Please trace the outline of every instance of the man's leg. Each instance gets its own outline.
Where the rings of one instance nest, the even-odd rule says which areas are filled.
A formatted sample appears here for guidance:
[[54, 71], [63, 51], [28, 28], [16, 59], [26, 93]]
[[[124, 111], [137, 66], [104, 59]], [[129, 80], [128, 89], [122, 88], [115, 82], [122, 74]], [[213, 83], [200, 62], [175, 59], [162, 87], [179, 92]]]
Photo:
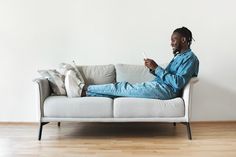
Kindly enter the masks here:
[[67, 96], [72, 98], [73, 97], [80, 97], [82, 94], [82, 90], [85, 85], [83, 81], [84, 80], [82, 80], [78, 77], [76, 72], [74, 70], [70, 70], [66, 72], [65, 81], [65, 87], [67, 94]]
[[118, 82], [114, 84], [94, 85], [92, 85], [88, 86], [86, 93], [87, 96], [98, 96], [117, 97], [121, 96], [126, 97], [130, 97], [149, 98], [160, 98], [160, 99], [164, 98], [163, 92], [161, 90], [158, 83], [154, 82], [147, 82], [143, 83], [131, 84], [127, 82]]

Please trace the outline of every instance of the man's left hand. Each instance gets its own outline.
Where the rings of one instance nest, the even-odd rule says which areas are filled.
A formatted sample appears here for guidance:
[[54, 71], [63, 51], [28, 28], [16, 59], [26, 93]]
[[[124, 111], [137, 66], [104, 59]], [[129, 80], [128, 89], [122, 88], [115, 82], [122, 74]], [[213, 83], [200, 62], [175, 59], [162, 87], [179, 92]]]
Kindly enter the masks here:
[[144, 59], [144, 62], [146, 63], [144, 63], [146, 67], [147, 67], [152, 70], [155, 70], [158, 66], [156, 62], [154, 60], [150, 59]]

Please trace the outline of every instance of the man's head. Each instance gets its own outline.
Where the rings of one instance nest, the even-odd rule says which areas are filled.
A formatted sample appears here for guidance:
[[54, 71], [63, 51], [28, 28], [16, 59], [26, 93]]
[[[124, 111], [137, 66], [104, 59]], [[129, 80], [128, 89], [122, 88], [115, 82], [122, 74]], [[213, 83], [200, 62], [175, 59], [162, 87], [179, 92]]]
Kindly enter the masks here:
[[182, 28], [178, 28], [175, 30], [174, 31], [171, 37], [171, 45], [173, 49], [173, 53], [175, 54], [179, 52], [181, 52], [189, 48], [190, 48], [192, 41], [192, 35], [191, 31], [188, 28], [184, 27], [180, 27]]

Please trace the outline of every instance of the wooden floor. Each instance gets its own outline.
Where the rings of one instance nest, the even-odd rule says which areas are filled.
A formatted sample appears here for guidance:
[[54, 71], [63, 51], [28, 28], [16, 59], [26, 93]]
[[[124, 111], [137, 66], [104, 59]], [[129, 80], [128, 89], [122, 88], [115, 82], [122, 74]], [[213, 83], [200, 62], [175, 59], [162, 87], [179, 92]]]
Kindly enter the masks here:
[[219, 123], [214, 122], [210, 123], [192, 123], [193, 141], [188, 140], [185, 125], [179, 124], [175, 127], [170, 123], [62, 123], [60, 128], [57, 127], [57, 123], [51, 123], [44, 126], [43, 133], [41, 142], [37, 140], [38, 132], [38, 125], [34, 124], [0, 123], [0, 157], [15, 157], [19, 156], [26, 157], [36, 156], [49, 157], [71, 156], [86, 157], [90, 156], [105, 157], [110, 156], [114, 157], [139, 156], [146, 156], [183, 157], [187, 157], [191, 156], [198, 157], [236, 157], [236, 122], [229, 122]]

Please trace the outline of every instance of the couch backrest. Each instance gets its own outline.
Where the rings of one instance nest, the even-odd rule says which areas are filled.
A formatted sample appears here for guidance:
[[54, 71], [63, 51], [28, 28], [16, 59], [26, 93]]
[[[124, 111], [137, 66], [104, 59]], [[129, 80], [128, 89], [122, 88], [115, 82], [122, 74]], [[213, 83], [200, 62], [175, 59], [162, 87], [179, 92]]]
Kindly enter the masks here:
[[[118, 82], [126, 81], [132, 83], [139, 83], [153, 80], [156, 77], [150, 73], [148, 68], [147, 68], [143, 65], [138, 65], [122, 64], [118, 64], [114, 65], [110, 64], [108, 65], [96, 65], [78, 66], [78, 67], [87, 85], [96, 84], [102, 84]], [[163, 68], [167, 65], [162, 65]]]
[[78, 66], [78, 67], [80, 71], [82, 76], [83, 76], [84, 80], [87, 85], [95, 84], [99, 84], [114, 83], [116, 80], [115, 75], [116, 77], [115, 70], [115, 66], [111, 64], [109, 65], [94, 65], [82, 66]]
[[121, 64], [117, 64], [115, 65], [116, 71], [116, 78], [117, 82], [126, 81], [132, 83], [139, 83], [149, 81], [154, 79], [156, 77], [150, 73], [148, 68], [147, 68], [143, 65], [137, 65]]

